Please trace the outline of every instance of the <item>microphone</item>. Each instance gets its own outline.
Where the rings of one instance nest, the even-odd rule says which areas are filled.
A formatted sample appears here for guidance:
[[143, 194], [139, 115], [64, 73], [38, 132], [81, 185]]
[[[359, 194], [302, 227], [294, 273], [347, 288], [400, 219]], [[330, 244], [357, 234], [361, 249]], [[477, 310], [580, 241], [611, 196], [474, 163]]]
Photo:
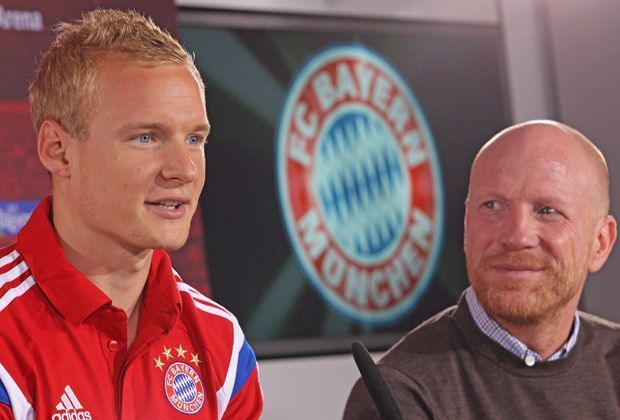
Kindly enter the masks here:
[[358, 369], [372, 399], [380, 415], [382, 420], [405, 420], [386, 383], [370, 355], [362, 343], [358, 341], [354, 341], [351, 346], [351, 350]]

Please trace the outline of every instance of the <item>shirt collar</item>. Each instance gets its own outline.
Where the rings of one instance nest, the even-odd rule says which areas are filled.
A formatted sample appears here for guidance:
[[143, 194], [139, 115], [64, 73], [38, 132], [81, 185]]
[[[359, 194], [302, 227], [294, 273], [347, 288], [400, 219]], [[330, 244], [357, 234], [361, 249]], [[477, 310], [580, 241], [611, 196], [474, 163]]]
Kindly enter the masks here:
[[[532, 357], [538, 362], [543, 360], [541, 356], [536, 352], [530, 349], [522, 342], [511, 334], [490, 318], [478, 300], [473, 288], [469, 287], [465, 293], [466, 302], [474, 320], [479, 329], [487, 336], [513, 354], [525, 361]], [[575, 345], [577, 340], [580, 324], [578, 313], [576, 312], [572, 330], [568, 339], [558, 351], [549, 357], [546, 361], [553, 361], [566, 357]]]
[[[112, 305], [111, 300], [85, 276], [68, 261], [50, 220], [52, 199], [50, 195], [40, 203], [34, 211], [29, 221], [19, 233], [17, 239], [17, 248], [27, 263], [39, 287], [55, 308], [67, 319], [76, 325], [80, 324], [94, 312]], [[164, 251], [154, 250], [143, 298], [143, 305], [151, 315], [155, 317], [164, 328], [169, 327], [181, 310], [181, 301], [168, 255]]]
[[165, 251], [156, 249], [153, 252], [151, 264], [143, 296], [142, 308], [148, 312], [150, 316], [158, 322], [163, 329], [169, 330], [182, 311], [182, 303], [180, 294], [177, 284], [178, 278], [174, 273], [169, 256]]

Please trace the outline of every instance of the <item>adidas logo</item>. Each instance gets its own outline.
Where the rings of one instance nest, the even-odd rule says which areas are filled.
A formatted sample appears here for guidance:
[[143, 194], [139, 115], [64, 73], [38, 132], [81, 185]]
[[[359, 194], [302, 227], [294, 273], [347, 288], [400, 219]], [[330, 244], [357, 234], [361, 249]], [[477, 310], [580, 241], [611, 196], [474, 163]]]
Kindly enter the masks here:
[[90, 420], [92, 419], [90, 411], [85, 410], [69, 385], [67, 385], [60, 399], [60, 403], [56, 404], [56, 410], [62, 412], [53, 414], [52, 420]]

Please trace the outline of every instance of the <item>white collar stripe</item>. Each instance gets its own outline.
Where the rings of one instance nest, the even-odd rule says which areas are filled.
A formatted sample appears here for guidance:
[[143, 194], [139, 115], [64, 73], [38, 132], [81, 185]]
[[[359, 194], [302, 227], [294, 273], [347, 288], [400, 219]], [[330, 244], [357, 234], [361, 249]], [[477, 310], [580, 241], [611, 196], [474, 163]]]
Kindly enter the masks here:
[[0, 274], [0, 287], [1, 287], [10, 282], [16, 279], [28, 270], [28, 266], [25, 262], [21, 262], [21, 263], [11, 269], [7, 273]]
[[31, 276], [30, 276], [18, 285], [8, 290], [0, 299], [0, 311], [4, 310], [14, 299], [22, 295], [27, 291], [35, 284], [35, 279]]
[[182, 292], [186, 292], [191, 296], [194, 301], [202, 301], [202, 303], [218, 308], [223, 311], [229, 313], [225, 308], [202, 294], [194, 288], [188, 284], [181, 282], [177, 282], [178, 289]]
[[0, 258], [0, 268], [16, 260], [20, 255], [16, 250], [14, 250], [10, 253]]
[[221, 310], [207, 305], [205, 305], [195, 300], [193, 300], [194, 305], [199, 309], [204, 312], [218, 316], [227, 319], [231, 322], [233, 322], [234, 318], [232, 315], [227, 312]]

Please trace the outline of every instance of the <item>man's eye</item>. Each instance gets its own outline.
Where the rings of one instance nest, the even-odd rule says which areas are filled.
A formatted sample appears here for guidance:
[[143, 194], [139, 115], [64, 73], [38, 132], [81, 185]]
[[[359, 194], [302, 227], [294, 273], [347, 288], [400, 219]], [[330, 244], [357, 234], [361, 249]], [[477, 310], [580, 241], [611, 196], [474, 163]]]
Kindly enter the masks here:
[[152, 140], [152, 136], [149, 134], [143, 133], [145, 134], [140, 134], [137, 138], [138, 142], [143, 144], [147, 144], [151, 142]]
[[491, 200], [483, 203], [483, 207], [490, 209], [496, 209], [498, 206], [497, 202], [493, 200]]
[[203, 143], [203, 138], [199, 136], [190, 136], [187, 141], [189, 145], [198, 145]]
[[551, 207], [546, 206], [539, 209], [539, 213], [545, 215], [554, 215], [558, 214], [558, 211], [555, 209]]

